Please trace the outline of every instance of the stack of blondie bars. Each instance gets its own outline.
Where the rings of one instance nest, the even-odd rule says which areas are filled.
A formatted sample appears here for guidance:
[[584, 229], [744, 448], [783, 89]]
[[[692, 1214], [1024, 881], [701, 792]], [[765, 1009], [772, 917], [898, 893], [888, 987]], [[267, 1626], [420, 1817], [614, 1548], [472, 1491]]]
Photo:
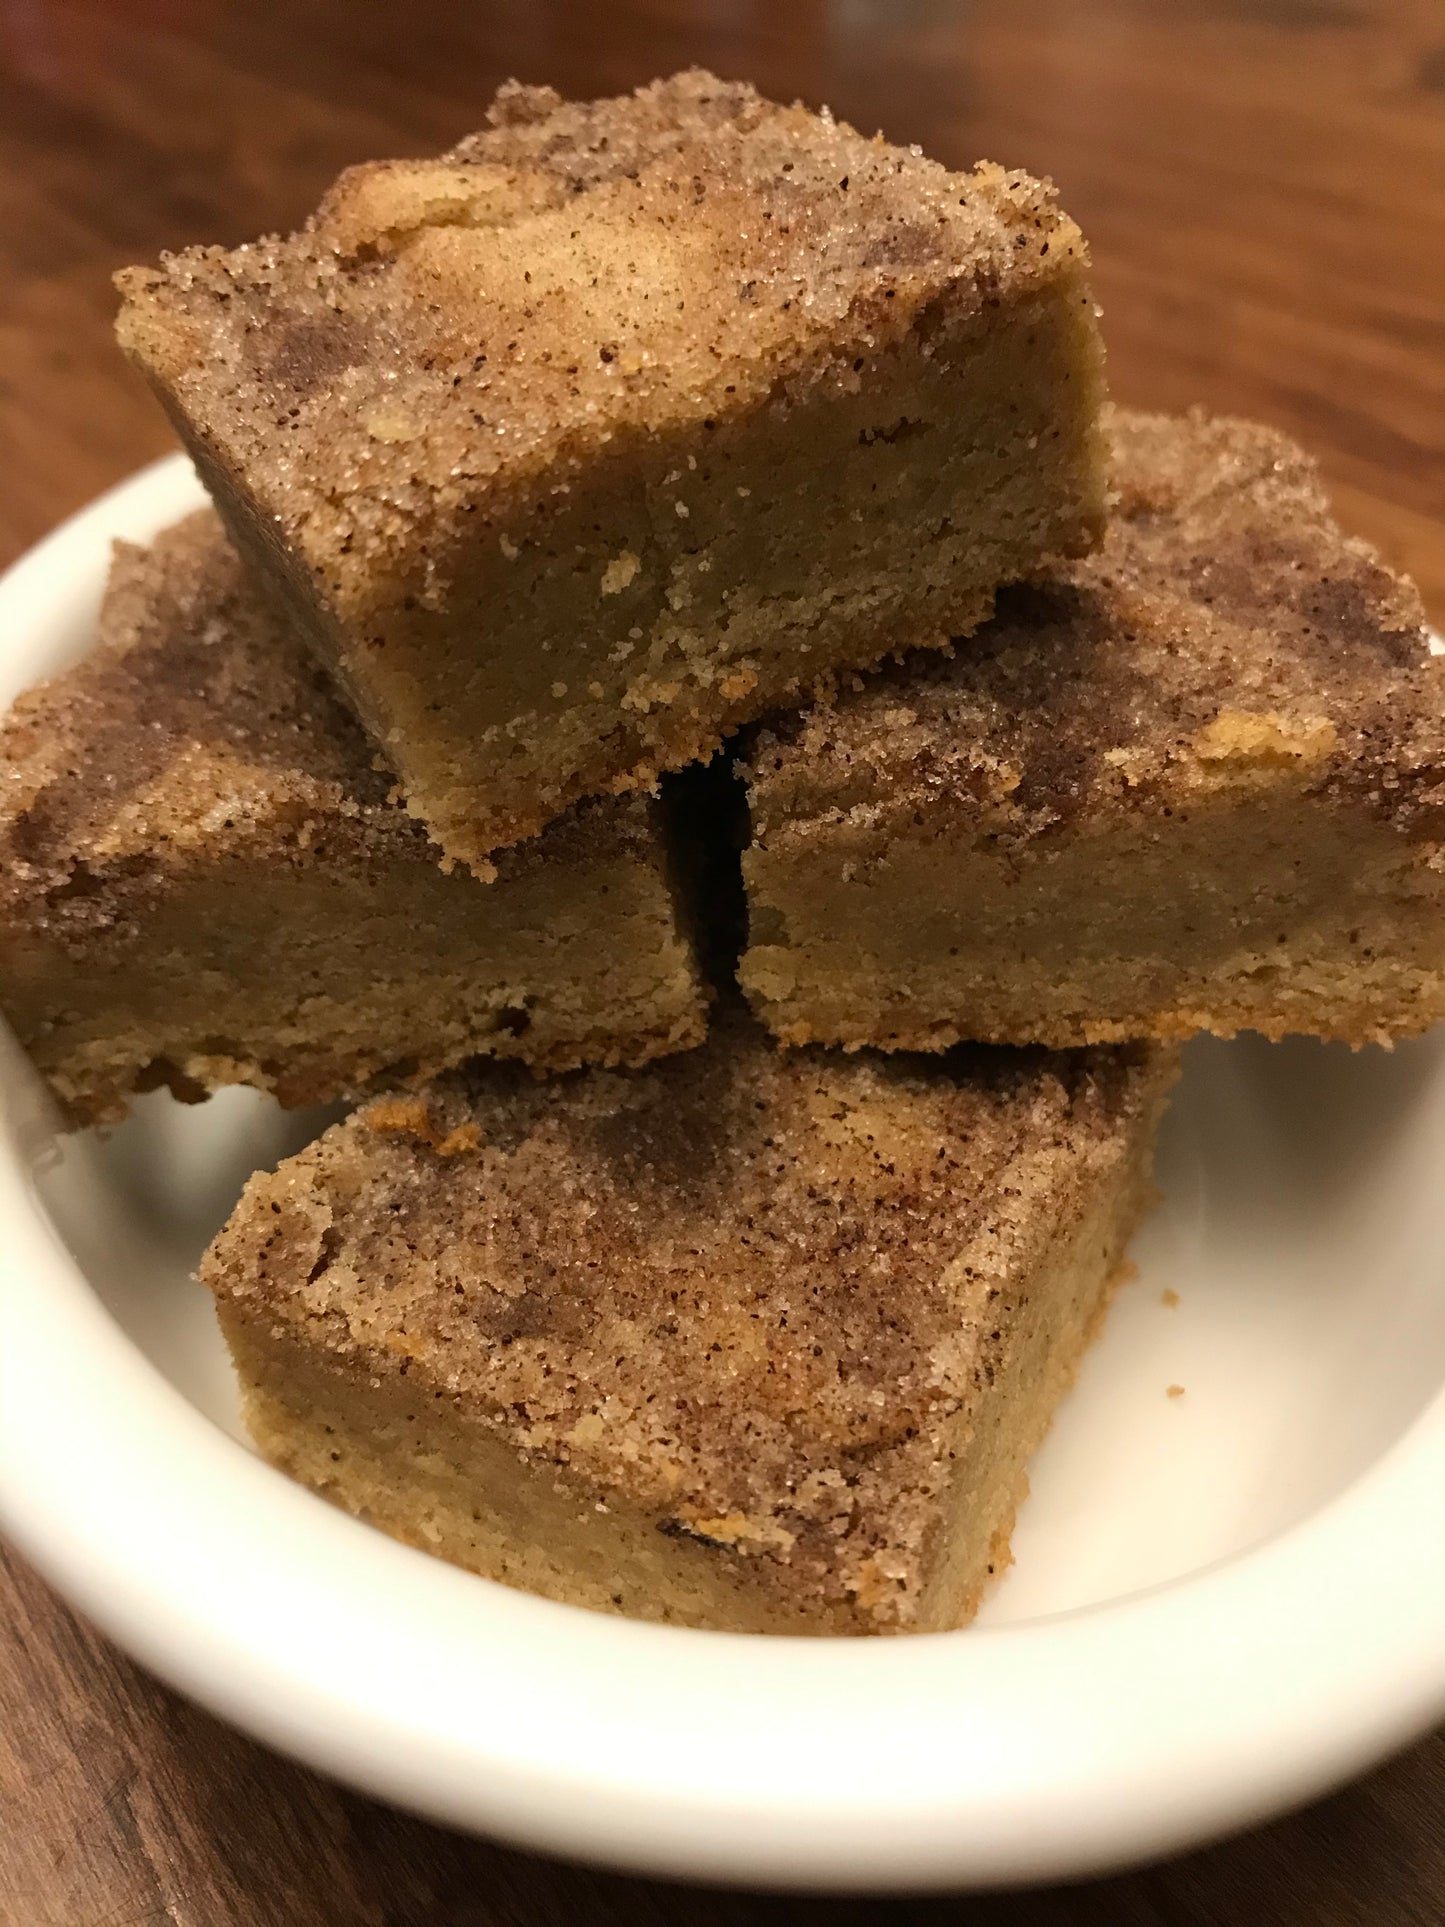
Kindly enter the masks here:
[[121, 340], [168, 410], [214, 502], [143, 549], [119, 545], [92, 654], [18, 703], [0, 730], [0, 1003], [74, 1124], [110, 1121], [155, 1084], [194, 1100], [228, 1082], [361, 1108], [248, 1188], [204, 1261], [258, 1445], [277, 1465], [403, 1540], [549, 1597], [683, 1624], [800, 1632], [908, 1632], [960, 1625], [1003, 1564], [1029, 1460], [1101, 1317], [1141, 1211], [1178, 1041], [1199, 1030], [1389, 1041], [1445, 1017], [1445, 676], [1412, 588], [1333, 524], [1310, 462], [1267, 428], [1111, 411], [1083, 240], [1045, 183], [986, 164], [968, 174], [694, 72], [619, 99], [568, 106], [547, 89], [504, 87], [480, 132], [441, 158], [352, 168], [297, 234], [234, 249], [197, 248], [122, 276]]

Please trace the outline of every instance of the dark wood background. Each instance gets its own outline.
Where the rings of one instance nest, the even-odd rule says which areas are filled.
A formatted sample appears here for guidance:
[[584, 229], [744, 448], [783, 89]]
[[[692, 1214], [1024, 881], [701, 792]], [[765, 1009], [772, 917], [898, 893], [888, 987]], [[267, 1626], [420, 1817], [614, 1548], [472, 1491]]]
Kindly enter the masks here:
[[[815, 103], [958, 164], [985, 155], [1054, 175], [1092, 241], [1117, 394], [1145, 407], [1202, 402], [1272, 420], [1318, 451], [1344, 519], [1417, 574], [1438, 621], [1445, 613], [1445, 12], [1432, 0], [702, 0], [0, 0], [0, 563], [168, 443], [161, 418], [112, 350], [110, 272], [191, 240], [238, 241], [297, 221], [341, 165], [366, 157], [433, 151], [475, 125], [492, 86], [512, 73], [575, 94], [615, 91], [693, 61]], [[136, 1672], [13, 1560], [0, 1567], [0, 1927], [543, 1927], [543, 1923], [972, 1923], [985, 1927], [1424, 1927], [1445, 1924], [1445, 1740], [1439, 1737], [1308, 1813], [1161, 1869], [1043, 1895], [885, 1903], [761, 1899], [660, 1886], [543, 1862], [433, 1829], [321, 1782], [221, 1727]]]

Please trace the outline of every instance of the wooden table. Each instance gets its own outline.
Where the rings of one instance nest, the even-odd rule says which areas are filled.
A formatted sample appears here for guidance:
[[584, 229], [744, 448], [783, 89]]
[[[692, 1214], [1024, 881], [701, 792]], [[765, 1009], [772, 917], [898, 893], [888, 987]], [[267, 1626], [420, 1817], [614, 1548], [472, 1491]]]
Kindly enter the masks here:
[[[1278, 422], [1318, 450], [1344, 517], [1417, 574], [1438, 619], [1445, 603], [1445, 13], [1431, 0], [710, 0], [409, 0], [405, 7], [354, 0], [9, 0], [0, 18], [0, 562], [169, 442], [160, 416], [111, 347], [111, 270], [195, 239], [237, 241], [296, 221], [343, 163], [439, 148], [476, 123], [491, 86], [511, 73], [577, 94], [613, 91], [694, 61], [815, 102], [958, 164], [984, 154], [1053, 174], [1093, 242], [1117, 393], [1133, 403], [1175, 408], [1194, 400]], [[778, 1901], [687, 1891], [556, 1866], [444, 1833], [324, 1784], [219, 1726], [137, 1673], [12, 1560], [0, 1573], [0, 1927], [540, 1927], [541, 1923], [960, 1921], [1052, 1927], [1439, 1927], [1445, 1920], [1445, 1739], [1438, 1738], [1309, 1813], [1164, 1869], [1042, 1896], [886, 1904]]]

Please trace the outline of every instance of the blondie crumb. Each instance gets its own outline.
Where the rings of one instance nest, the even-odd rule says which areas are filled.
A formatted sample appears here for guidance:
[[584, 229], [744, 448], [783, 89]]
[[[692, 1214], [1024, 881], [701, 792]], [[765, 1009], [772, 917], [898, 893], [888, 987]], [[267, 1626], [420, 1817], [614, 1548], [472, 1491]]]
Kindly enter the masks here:
[[1254, 1028], [1274, 1038], [1294, 1031], [1364, 1043], [1418, 1032], [1445, 1015], [1445, 661], [1431, 653], [1414, 587], [1335, 525], [1313, 464], [1282, 435], [1241, 421], [1116, 416], [1116, 505], [1102, 552], [1004, 600], [993, 623], [952, 659], [914, 657], [825, 706], [760, 733], [749, 754], [753, 843], [744, 860], [752, 936], [741, 974], [756, 1008], [784, 1039], [921, 1048], [967, 1037], [1058, 1045]]
[[292, 631], [249, 584], [214, 515], [202, 511], [143, 548], [119, 544], [93, 653], [18, 701], [0, 728], [0, 1007], [77, 1122], [120, 1116], [131, 1093], [161, 1082], [192, 1098], [228, 1082], [256, 1083], [289, 1103], [317, 1102], [432, 1073], [477, 1052], [518, 1057], [539, 1068], [630, 1061], [699, 1041], [707, 1003], [679, 903], [658, 805], [643, 797], [583, 805], [528, 847], [504, 854], [493, 884], [444, 870], [422, 827], [388, 799], [393, 782]]

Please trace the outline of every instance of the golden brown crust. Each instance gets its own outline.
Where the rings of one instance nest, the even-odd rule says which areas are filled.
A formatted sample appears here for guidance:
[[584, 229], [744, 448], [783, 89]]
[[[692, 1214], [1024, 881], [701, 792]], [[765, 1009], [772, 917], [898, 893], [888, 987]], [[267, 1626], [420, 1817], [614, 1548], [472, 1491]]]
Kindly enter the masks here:
[[6, 777], [0, 804], [1, 889], [11, 910], [70, 885], [78, 870], [194, 849], [199, 839], [225, 844], [316, 812], [375, 818], [384, 809], [388, 780], [373, 771], [370, 748], [316, 670], [251, 591], [212, 511], [201, 511], [161, 535], [149, 549], [118, 542], [93, 650], [81, 663], [20, 696], [0, 726], [0, 761]]
[[436, 160], [374, 163], [345, 173], [300, 233], [234, 250], [196, 249], [122, 276], [121, 341], [151, 378], [243, 554], [274, 586], [398, 775], [409, 807], [452, 858], [478, 868], [583, 797], [645, 788], [770, 708], [826, 690], [833, 672], [968, 632], [988, 615], [997, 586], [1095, 544], [1103, 521], [1102, 359], [1082, 240], [1045, 183], [986, 164], [964, 175], [738, 85], [691, 72], [618, 99], [567, 105], [547, 90], [503, 89], [485, 130]]
[[[1012, 1025], [989, 1014], [985, 1020], [992, 1043], [1013, 1047], [1038, 1046], [1058, 1051], [1132, 1043], [1143, 1037], [1160, 1044], [1181, 1044], [1205, 1032], [1225, 1039], [1250, 1031], [1275, 1042], [1311, 1031], [1320, 1014], [1287, 1007], [1273, 1014], [1254, 1003], [1235, 1006], [1225, 999], [1215, 1003], [1152, 1007], [1110, 1020], [1091, 1012], [1067, 1021], [1045, 1018]], [[943, 1052], [969, 1040], [979, 1022], [899, 1021], [892, 1011], [885, 1019], [861, 1003], [849, 1012], [847, 1038], [839, 1038], [836, 1025], [788, 1017], [768, 1024], [780, 1046], [796, 1048], [819, 1044], [851, 1053], [871, 1049], [908, 1052]], [[1445, 970], [1423, 980], [1411, 974], [1394, 999], [1376, 994], [1352, 1002], [1346, 992], [1330, 1004], [1328, 1038], [1354, 1049], [1390, 1045], [1434, 1027], [1445, 1010]]]
[[751, 753], [750, 799], [759, 836], [783, 842], [807, 837], [813, 819], [865, 826], [937, 812], [974, 814], [993, 836], [1024, 840], [1112, 812], [1128, 813], [1186, 784], [1197, 792], [1290, 766], [1318, 791], [1346, 790], [1405, 829], [1421, 832], [1445, 809], [1445, 662], [1430, 653], [1415, 588], [1335, 524], [1313, 463], [1281, 434], [1243, 421], [1120, 413], [1114, 419], [1117, 502], [1104, 548], [1043, 584], [1002, 597], [999, 616], [952, 658], [911, 658], [820, 709], [761, 733]]
[[[434, 1086], [421, 1130], [366, 1110], [271, 1175], [257, 1177], [202, 1269], [217, 1297], [377, 1374], [399, 1372], [461, 1398], [523, 1453], [664, 1514], [674, 1529], [787, 1560], [790, 1586], [859, 1589], [870, 1571], [907, 1572], [915, 1588], [949, 1470], [949, 1430], [987, 1379], [1006, 1300], [1024, 1303], [1032, 1267], [1120, 1175], [1173, 1072], [1166, 1055], [1139, 1049], [1070, 1056], [963, 1050], [935, 1060], [780, 1053], [735, 1017], [700, 1050], [633, 1075], [598, 1073], [544, 1088], [492, 1071]], [[438, 1154], [475, 1125], [477, 1148]]]
[[[1045, 183], [986, 164], [967, 176], [857, 133], [841, 122], [763, 101], [752, 88], [691, 71], [617, 99], [566, 105], [547, 89], [503, 88], [482, 131], [434, 163], [380, 163], [348, 172], [301, 233], [236, 249], [195, 248], [122, 276], [121, 341], [167, 388], [289, 539], [301, 545], [334, 603], [359, 612], [373, 595], [372, 562], [422, 544], [445, 566], [428, 531], [543, 468], [570, 463], [627, 427], [651, 434], [744, 410], [793, 379], [846, 384], [864, 336], [875, 354], [906, 333], [929, 300], [945, 288], [959, 313], [1069, 277], [1085, 262], [1083, 241]], [[524, 246], [503, 232], [527, 223]]]

